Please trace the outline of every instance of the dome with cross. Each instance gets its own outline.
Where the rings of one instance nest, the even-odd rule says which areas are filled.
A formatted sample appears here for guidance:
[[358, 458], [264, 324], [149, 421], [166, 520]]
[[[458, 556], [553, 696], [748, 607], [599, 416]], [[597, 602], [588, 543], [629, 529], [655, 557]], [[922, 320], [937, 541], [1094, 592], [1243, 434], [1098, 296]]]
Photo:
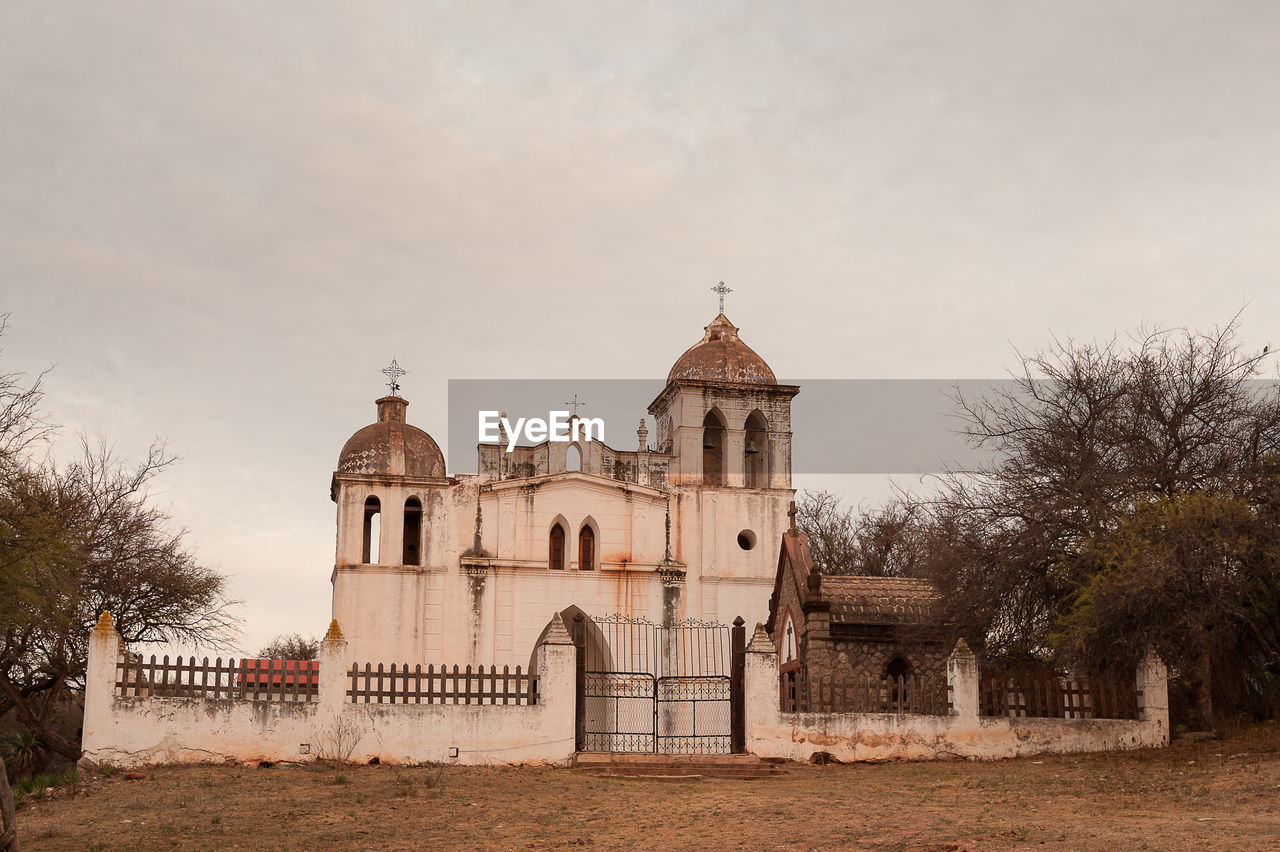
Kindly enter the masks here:
[[753, 384], [776, 384], [776, 378], [769, 365], [738, 336], [738, 329], [721, 312], [704, 330], [704, 337], [679, 357], [669, 373], [668, 382], [679, 380], [693, 380]]
[[445, 464], [440, 447], [428, 433], [405, 422], [406, 399], [392, 394], [377, 400], [377, 422], [360, 429], [346, 443], [342, 449], [337, 468], [338, 473], [361, 474], [382, 474], [426, 478], [444, 478]]

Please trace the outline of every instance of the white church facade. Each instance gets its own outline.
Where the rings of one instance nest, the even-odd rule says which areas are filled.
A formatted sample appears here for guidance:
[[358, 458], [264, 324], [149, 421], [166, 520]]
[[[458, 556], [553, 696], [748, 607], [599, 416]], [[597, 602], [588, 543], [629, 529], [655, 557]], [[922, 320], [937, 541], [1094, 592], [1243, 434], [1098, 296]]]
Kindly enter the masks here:
[[800, 388], [778, 383], [769, 365], [740, 338], [737, 328], [721, 312], [671, 368], [665, 387], [648, 406], [656, 441], [642, 417], [634, 449], [614, 448], [596, 440], [545, 442], [533, 446], [479, 445], [476, 475], [450, 475], [436, 441], [406, 421], [407, 401], [395, 394], [377, 400], [377, 421], [355, 433], [343, 447], [330, 489], [338, 511], [332, 613], [349, 641], [351, 659], [427, 664], [441, 661], [526, 666], [553, 613], [629, 617], [667, 626], [690, 619], [727, 624], [740, 615], [749, 625], [765, 621], [776, 570], [778, 542], [787, 526], [791, 500], [791, 401]]

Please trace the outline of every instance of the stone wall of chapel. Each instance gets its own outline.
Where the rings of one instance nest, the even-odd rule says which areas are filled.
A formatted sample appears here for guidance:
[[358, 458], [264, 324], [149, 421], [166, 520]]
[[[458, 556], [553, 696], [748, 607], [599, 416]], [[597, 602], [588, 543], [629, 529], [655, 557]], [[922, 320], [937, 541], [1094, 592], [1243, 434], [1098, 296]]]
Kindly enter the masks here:
[[857, 682], [865, 676], [876, 678], [883, 676], [888, 665], [895, 657], [901, 657], [909, 664], [912, 675], [922, 675], [945, 680], [947, 657], [950, 651], [943, 642], [922, 638], [912, 638], [910, 628], [899, 628], [900, 636], [884, 640], [831, 638], [818, 643], [821, 647], [809, 649], [813, 652], [806, 656], [806, 667], [811, 678], [816, 677], [852, 678]]

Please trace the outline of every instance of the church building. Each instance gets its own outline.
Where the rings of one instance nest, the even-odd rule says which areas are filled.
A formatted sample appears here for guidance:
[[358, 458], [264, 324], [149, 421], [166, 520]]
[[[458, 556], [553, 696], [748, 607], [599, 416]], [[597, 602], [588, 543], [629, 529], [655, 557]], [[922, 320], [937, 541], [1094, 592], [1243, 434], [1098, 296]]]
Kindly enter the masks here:
[[351, 660], [526, 666], [553, 613], [597, 619], [614, 615], [670, 626], [689, 620], [727, 624], [740, 616], [750, 625], [766, 621], [776, 573], [777, 545], [787, 527], [791, 488], [791, 401], [800, 388], [779, 383], [767, 363], [742, 340], [737, 329], [721, 311], [704, 329], [704, 336], [675, 361], [660, 394], [647, 405], [656, 440], [642, 417], [633, 448], [611, 447], [596, 439], [518, 446], [508, 453], [506, 444], [479, 444], [476, 475], [450, 475], [437, 442], [407, 421], [408, 402], [395, 392], [376, 401], [377, 421], [355, 433], [342, 448], [330, 490], [338, 509], [332, 614], [349, 640]]

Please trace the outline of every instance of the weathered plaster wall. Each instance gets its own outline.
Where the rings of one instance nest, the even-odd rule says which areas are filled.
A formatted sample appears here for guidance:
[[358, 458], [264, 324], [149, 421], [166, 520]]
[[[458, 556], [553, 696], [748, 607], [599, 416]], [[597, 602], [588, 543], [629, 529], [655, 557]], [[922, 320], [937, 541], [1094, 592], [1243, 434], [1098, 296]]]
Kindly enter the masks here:
[[[355, 739], [349, 759], [364, 762], [375, 756], [383, 762], [410, 763], [431, 761], [470, 764], [531, 763], [564, 764], [574, 752], [574, 647], [562, 623], [557, 623], [538, 649], [539, 699], [535, 706], [505, 706], [350, 704], [346, 696], [347, 643], [332, 631], [321, 647], [319, 700], [308, 704], [239, 700], [216, 701], [187, 698], [122, 698], [115, 695], [115, 664], [121, 649], [120, 638], [106, 617], [91, 636], [83, 734], [84, 757], [92, 761], [121, 766], [166, 763], [242, 761], [308, 761], [337, 754], [340, 736]], [[459, 749], [457, 758], [448, 757], [451, 746]]]
[[953, 695], [953, 714], [947, 716], [854, 714], [783, 713], [779, 708], [777, 653], [764, 631], [759, 628], [747, 652], [745, 679], [747, 749], [755, 755], [807, 761], [815, 752], [827, 752], [841, 761], [957, 758], [994, 759], [1034, 754], [1119, 750], [1168, 745], [1169, 740], [1167, 682], [1164, 665], [1150, 657], [1138, 675], [1138, 687], [1144, 691], [1144, 707], [1140, 720], [1082, 720], [1023, 718], [991, 718], [978, 716], [978, 669], [972, 654], [958, 648], [948, 661], [948, 679]]

